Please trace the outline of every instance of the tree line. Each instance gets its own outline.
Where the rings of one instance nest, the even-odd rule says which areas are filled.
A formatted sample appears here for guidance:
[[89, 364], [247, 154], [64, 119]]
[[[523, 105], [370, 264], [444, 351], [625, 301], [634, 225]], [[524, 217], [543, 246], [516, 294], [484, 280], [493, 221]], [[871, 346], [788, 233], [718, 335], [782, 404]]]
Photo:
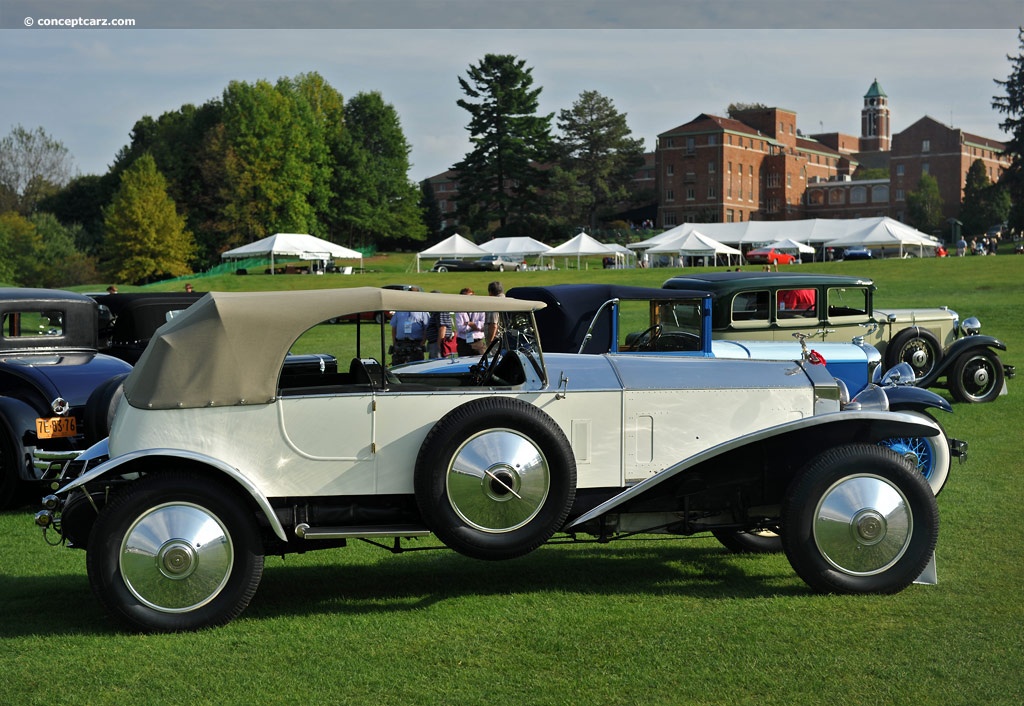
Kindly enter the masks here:
[[[377, 92], [358, 93], [347, 101], [316, 72], [276, 81], [231, 82], [217, 99], [137, 121], [106, 174], [73, 176], [73, 160], [65, 147], [42, 130], [16, 126], [0, 145], [0, 281], [32, 286], [56, 286], [99, 281], [141, 282], [187, 273], [219, 263], [223, 251], [277, 232], [307, 232], [350, 247], [414, 248], [430, 237], [440, 237], [442, 215], [428, 182], [421, 187], [408, 180], [410, 148], [395, 109]], [[634, 194], [629, 187], [643, 160], [643, 141], [632, 137], [624, 113], [598, 91], [584, 91], [567, 110], [538, 115], [540, 92], [525, 61], [511, 55], [487, 54], [457, 79], [464, 96], [457, 104], [469, 114], [470, 151], [452, 167], [459, 177], [458, 231], [467, 236], [530, 235], [543, 240], [564, 236], [571, 227], [595, 227], [613, 212], [654, 199], [654, 194]], [[993, 98], [993, 106], [1008, 117], [1000, 126], [1013, 136], [1007, 146], [1013, 163], [997, 185], [989, 184], [983, 170], [968, 173], [962, 219], [991, 224], [993, 216], [1010, 210], [1010, 225], [1024, 232], [1024, 175], [1021, 146], [1024, 141], [1024, 50], [1020, 57], [1008, 56], [1013, 68], [1007, 81], [996, 81], [1007, 93]], [[923, 182], [907, 207], [924, 224], [936, 211], [937, 187]]]

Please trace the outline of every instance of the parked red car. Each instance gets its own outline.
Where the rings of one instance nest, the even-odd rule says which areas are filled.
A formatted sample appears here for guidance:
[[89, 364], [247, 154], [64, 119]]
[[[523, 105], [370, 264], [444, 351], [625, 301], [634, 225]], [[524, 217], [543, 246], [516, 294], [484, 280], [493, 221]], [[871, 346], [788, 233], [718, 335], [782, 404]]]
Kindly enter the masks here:
[[750, 264], [767, 264], [771, 265], [788, 264], [793, 264], [797, 262], [797, 257], [788, 253], [779, 251], [774, 249], [759, 248], [748, 251], [745, 257]]

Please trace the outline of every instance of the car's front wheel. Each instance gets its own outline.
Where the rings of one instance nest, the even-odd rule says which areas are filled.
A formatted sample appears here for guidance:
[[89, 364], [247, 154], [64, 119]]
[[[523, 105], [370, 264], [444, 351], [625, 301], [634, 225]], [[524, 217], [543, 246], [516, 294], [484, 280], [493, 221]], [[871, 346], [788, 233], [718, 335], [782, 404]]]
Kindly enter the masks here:
[[172, 471], [150, 474], [134, 482], [102, 509], [91, 533], [86, 557], [90, 584], [96, 596], [111, 615], [135, 629], [147, 632], [187, 631], [227, 623], [243, 611], [256, 591], [263, 571], [263, 549], [253, 513], [237, 500], [229, 489], [196, 473]]
[[957, 401], [970, 403], [980, 403], [994, 401], [1001, 392], [1004, 382], [1004, 371], [998, 356], [987, 350], [978, 350], [963, 354], [955, 361], [948, 380], [950, 392]]
[[514, 398], [490, 397], [471, 401], [449, 412], [430, 430], [421, 447], [415, 465], [414, 486], [417, 505], [429, 529], [450, 548], [470, 557], [493, 560], [513, 558], [535, 550], [562, 527], [575, 498], [577, 466], [568, 441], [557, 423], [536, 407]]
[[435, 271], [440, 273], [444, 273], [448, 272], [448, 268], [445, 266], [439, 266], [435, 268]]
[[938, 536], [939, 516], [934, 494], [921, 474], [911, 470], [903, 459], [890, 449], [868, 444], [851, 444], [827, 450], [811, 462], [792, 483], [783, 506], [783, 547], [795, 571], [810, 587], [823, 592], [846, 593], [896, 593], [911, 584], [923, 571], [931, 559]]
[[907, 411], [903, 413], [922, 418], [938, 426], [941, 434], [929, 437], [893, 437], [882, 440], [879, 444], [897, 452], [922, 474], [936, 496], [940, 493], [948, 478], [952, 462], [952, 457], [948, 438], [941, 424], [930, 415], [923, 412]]

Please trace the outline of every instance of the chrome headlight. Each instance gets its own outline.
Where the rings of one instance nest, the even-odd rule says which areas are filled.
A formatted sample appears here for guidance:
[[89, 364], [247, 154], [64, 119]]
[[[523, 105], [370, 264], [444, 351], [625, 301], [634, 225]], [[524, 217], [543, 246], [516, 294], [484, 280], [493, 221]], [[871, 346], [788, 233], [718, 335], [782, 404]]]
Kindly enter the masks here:
[[979, 334], [981, 329], [981, 324], [979, 318], [971, 316], [962, 322], [961, 329], [964, 334], [970, 336]]
[[909, 385], [913, 385], [916, 381], [916, 375], [911, 365], [905, 362], [901, 362], [884, 372], [878, 384], [882, 386]]
[[843, 408], [848, 411], [852, 410], [857, 411], [880, 411], [884, 412], [889, 410], [889, 402], [888, 397], [883, 388], [873, 385], [871, 385], [863, 390], [847, 405]]

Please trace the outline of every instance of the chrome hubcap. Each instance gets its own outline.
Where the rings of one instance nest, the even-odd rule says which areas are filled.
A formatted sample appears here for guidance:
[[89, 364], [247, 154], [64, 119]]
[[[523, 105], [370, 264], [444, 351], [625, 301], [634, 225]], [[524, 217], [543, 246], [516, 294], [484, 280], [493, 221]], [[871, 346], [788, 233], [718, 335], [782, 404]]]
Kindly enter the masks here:
[[143, 604], [155, 610], [172, 613], [194, 610], [214, 599], [226, 585], [233, 566], [233, 546], [227, 529], [217, 517], [204, 508], [195, 505], [170, 503], [149, 509], [138, 518], [124, 535], [119, 554], [119, 566], [126, 588]]
[[894, 484], [883, 478], [872, 475], [858, 475], [842, 479], [829, 488], [823, 495], [816, 509], [813, 530], [815, 543], [825, 560], [838, 570], [851, 575], [871, 575], [883, 572], [897, 562], [908, 549], [913, 529], [913, 516], [907, 499]]
[[456, 451], [447, 475], [447, 495], [453, 509], [464, 522], [479, 530], [497, 533], [512, 531], [525, 525], [539, 513], [547, 498], [550, 488], [550, 468], [542, 452], [533, 441], [521, 433], [510, 430], [487, 430], [470, 438]]
[[973, 378], [976, 385], [980, 388], [987, 386], [989, 382], [989, 374], [987, 368], [983, 367], [978, 367], [974, 372]]

